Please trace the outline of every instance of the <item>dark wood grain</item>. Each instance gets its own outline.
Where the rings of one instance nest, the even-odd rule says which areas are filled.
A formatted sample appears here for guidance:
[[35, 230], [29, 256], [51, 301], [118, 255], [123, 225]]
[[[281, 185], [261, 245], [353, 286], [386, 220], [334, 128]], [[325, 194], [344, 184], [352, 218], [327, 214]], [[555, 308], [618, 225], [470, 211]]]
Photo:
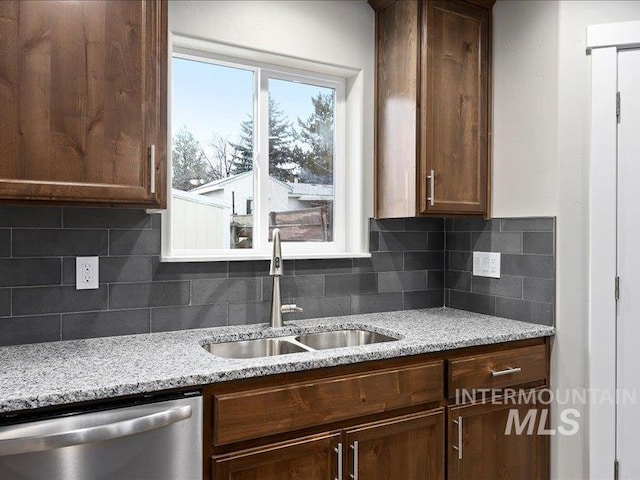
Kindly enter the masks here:
[[[537, 381], [547, 382], [547, 349], [545, 345], [539, 345], [493, 353], [464, 357], [448, 361], [448, 390], [449, 398], [455, 398], [458, 390], [466, 389], [470, 390], [477, 389], [497, 389], [530, 383]], [[502, 376], [493, 376], [491, 371], [501, 371], [510, 368], [521, 368], [520, 372]]]
[[443, 398], [443, 364], [438, 362], [322, 379], [312, 382], [304, 382], [224, 394], [214, 394], [214, 445], [222, 445], [354, 418], [439, 401]]
[[[433, 0], [426, 3], [422, 25], [422, 93], [423, 103], [420, 139], [421, 147], [419, 197], [421, 213], [456, 214], [485, 214], [487, 209], [488, 162], [489, 70], [489, 10], [466, 2]], [[432, 169], [435, 173], [434, 206], [427, 199], [429, 192], [429, 183], [427, 177]]]
[[340, 440], [340, 432], [330, 432], [324, 434], [307, 437], [255, 449], [239, 451], [229, 455], [215, 456], [211, 459], [214, 480], [324, 480], [337, 478], [337, 455], [334, 450]]
[[382, 10], [386, 8], [396, 1], [398, 0], [367, 0], [367, 3], [376, 11]]
[[[549, 476], [549, 435], [537, 435], [538, 420], [547, 407], [539, 403], [526, 403], [522, 401], [517, 404], [494, 404], [488, 403], [449, 408], [448, 433], [448, 480], [547, 480]], [[516, 409], [523, 420], [530, 410], [536, 411], [536, 423], [532, 435], [516, 435], [514, 431], [509, 435], [505, 434], [510, 409]], [[459, 459], [458, 451], [453, 448], [458, 446], [458, 424], [459, 418], [462, 418], [463, 459]]]
[[376, 14], [377, 43], [376, 90], [376, 217], [383, 218], [416, 216], [416, 173], [418, 108], [419, 60], [419, 27], [421, 3], [415, 0], [404, 0], [395, 2]]
[[[165, 206], [166, 144], [166, 57], [167, 3], [159, 0], [135, 1], [98, 0], [89, 2], [37, 1], [0, 1], [0, 41], [4, 50], [0, 60], [0, 109], [3, 113], [0, 127], [0, 201], [45, 201], [157, 206]], [[156, 172], [149, 171], [148, 146], [156, 145]], [[155, 175], [157, 194], [149, 193], [151, 175]]]
[[388, 480], [392, 479], [413, 480], [435, 480], [444, 479], [444, 414], [442, 409], [433, 411], [395, 418], [387, 421], [360, 426], [346, 431], [347, 447], [347, 468], [345, 478], [356, 478], [351, 476], [354, 472], [354, 451], [351, 447], [358, 441], [358, 478], [364, 480]]

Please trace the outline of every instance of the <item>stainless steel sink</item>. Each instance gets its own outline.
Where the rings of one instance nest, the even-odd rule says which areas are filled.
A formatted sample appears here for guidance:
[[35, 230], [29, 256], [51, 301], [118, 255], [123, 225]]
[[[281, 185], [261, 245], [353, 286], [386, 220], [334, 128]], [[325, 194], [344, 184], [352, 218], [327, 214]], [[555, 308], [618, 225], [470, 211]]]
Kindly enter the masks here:
[[307, 351], [305, 348], [289, 341], [279, 338], [266, 338], [262, 339], [239, 341], [235, 341], [220, 343], [211, 343], [204, 345], [205, 349], [214, 355], [227, 358], [245, 359], [272, 356], [286, 354], [303, 352]]
[[266, 357], [286, 354], [345, 347], [353, 347], [397, 340], [396, 338], [365, 330], [357, 329], [346, 329], [342, 330], [313, 333], [295, 336], [234, 341], [218, 343], [209, 343], [202, 346], [213, 355], [226, 358], [243, 359]]
[[351, 347], [393, 341], [398, 339], [389, 336], [365, 330], [353, 329], [345, 329], [336, 331], [322, 332], [307, 334], [296, 337], [296, 340], [310, 347], [315, 350], [321, 350], [334, 348]]

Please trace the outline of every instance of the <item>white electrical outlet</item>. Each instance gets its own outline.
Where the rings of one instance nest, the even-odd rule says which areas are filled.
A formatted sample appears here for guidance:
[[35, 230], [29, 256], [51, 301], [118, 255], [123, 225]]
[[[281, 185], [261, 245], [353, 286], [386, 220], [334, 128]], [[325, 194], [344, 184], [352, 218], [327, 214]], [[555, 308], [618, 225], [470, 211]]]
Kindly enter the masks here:
[[500, 278], [501, 260], [501, 254], [494, 252], [473, 252], [473, 275], [478, 276], [494, 278]]
[[76, 257], [76, 290], [89, 289], [99, 289], [99, 257]]

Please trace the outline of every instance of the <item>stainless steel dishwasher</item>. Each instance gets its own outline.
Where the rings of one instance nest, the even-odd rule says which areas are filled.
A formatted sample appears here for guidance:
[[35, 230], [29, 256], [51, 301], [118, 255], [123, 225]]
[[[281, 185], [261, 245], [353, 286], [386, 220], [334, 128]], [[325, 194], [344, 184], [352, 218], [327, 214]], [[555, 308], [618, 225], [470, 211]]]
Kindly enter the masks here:
[[83, 412], [4, 427], [0, 427], [0, 480], [202, 480], [202, 396], [194, 396], [90, 412]]

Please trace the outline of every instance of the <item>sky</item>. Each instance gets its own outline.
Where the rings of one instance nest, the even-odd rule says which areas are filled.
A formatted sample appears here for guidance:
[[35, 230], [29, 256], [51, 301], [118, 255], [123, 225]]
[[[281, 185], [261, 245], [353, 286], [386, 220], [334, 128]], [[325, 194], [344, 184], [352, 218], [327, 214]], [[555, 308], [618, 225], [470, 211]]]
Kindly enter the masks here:
[[[183, 125], [187, 126], [204, 146], [211, 137], [212, 131], [232, 141], [236, 141], [239, 135], [241, 122], [253, 114], [253, 71], [178, 58], [173, 58], [172, 71], [171, 127], [173, 132], [178, 131]], [[311, 98], [321, 92], [327, 92], [331, 89], [270, 78], [269, 85], [270, 95], [274, 98], [292, 123], [297, 124], [297, 118], [306, 120], [313, 110]]]

